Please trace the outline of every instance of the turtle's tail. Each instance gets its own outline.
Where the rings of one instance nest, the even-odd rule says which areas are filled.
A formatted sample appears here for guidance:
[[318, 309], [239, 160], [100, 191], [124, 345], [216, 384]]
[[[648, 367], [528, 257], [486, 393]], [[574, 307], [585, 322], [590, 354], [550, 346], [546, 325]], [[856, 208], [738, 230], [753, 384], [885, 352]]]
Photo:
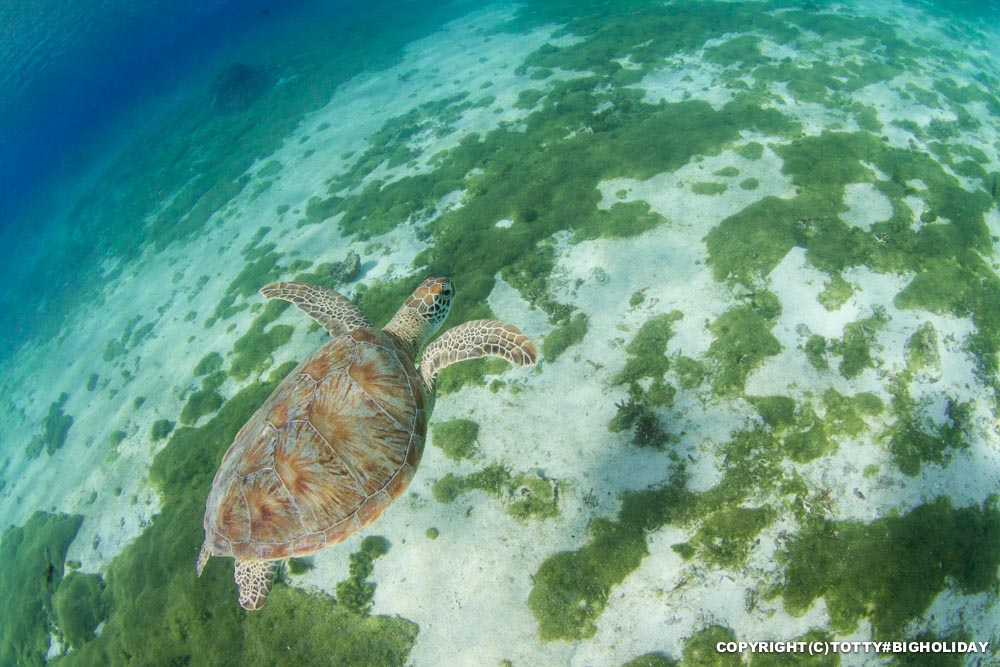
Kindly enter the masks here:
[[209, 551], [207, 541], [203, 546], [198, 557], [196, 568], [197, 573], [198, 577], [200, 577], [205, 566], [211, 555]]

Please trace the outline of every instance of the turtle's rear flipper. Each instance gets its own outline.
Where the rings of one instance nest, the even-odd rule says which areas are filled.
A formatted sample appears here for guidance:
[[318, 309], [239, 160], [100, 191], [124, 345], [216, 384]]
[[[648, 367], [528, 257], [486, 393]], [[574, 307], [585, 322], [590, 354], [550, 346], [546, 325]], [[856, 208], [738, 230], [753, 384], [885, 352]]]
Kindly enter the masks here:
[[239, 589], [239, 603], [244, 609], [251, 611], [259, 609], [265, 602], [274, 578], [277, 562], [272, 560], [242, 560], [236, 559], [235, 564], [234, 578]]

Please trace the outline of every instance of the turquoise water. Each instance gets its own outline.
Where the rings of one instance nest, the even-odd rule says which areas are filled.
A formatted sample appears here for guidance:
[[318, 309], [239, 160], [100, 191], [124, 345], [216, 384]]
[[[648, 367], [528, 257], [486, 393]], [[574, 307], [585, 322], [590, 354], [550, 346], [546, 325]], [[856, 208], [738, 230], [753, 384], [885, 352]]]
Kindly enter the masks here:
[[[0, 123], [2, 254], [0, 473], [0, 665], [73, 664], [632, 665], [925, 664], [919, 641], [941, 650], [934, 664], [983, 665], [998, 661], [1000, 539], [998, 406], [1000, 182], [1000, 106], [995, 13], [989, 4], [928, 2], [538, 2], [514, 4], [401, 2], [237, 6], [233, 3], [123, 3], [0, 9]], [[260, 611], [239, 608], [231, 558], [214, 558], [195, 576], [206, 500], [223, 456], [239, 429], [292, 369], [329, 338], [306, 314], [258, 293], [268, 282], [296, 280], [340, 291], [381, 327], [426, 275], [450, 275], [458, 292], [445, 328], [486, 317], [515, 324], [538, 345], [539, 363], [527, 369], [480, 359], [450, 366], [440, 373], [424, 459], [410, 486], [375, 523], [335, 546], [288, 560]], [[788, 642], [837, 655], [798, 657], [726, 649], [730, 642]]]

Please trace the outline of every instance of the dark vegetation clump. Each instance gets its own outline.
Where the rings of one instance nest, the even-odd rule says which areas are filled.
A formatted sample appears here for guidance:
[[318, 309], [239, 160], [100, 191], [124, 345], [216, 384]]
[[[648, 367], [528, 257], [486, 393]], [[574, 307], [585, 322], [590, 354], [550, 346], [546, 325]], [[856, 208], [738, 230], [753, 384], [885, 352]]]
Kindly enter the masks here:
[[638, 400], [634, 397], [630, 397], [626, 400], [616, 403], [617, 412], [608, 425], [610, 431], [619, 432], [631, 430], [633, 434], [633, 443], [638, 446], [662, 448], [668, 442], [668, 434], [661, 426], [658, 418], [648, 404], [643, 400]]
[[262, 69], [239, 63], [235, 63], [223, 69], [216, 77], [210, 86], [211, 106], [214, 110], [225, 112], [240, 112], [245, 111], [266, 91], [270, 84], [269, 76]]
[[349, 559], [349, 578], [337, 584], [335, 588], [338, 604], [349, 610], [353, 613], [363, 615], [367, 614], [372, 602], [375, 590], [375, 584], [366, 579], [374, 572], [374, 561], [389, 551], [389, 543], [387, 539], [381, 536], [368, 536], [362, 541], [360, 551], [350, 554]]
[[[61, 587], [67, 550], [83, 521], [83, 516], [35, 512], [23, 526], [11, 527], [4, 531], [0, 544], [0, 588], [3, 592], [0, 609], [0, 665], [44, 665], [49, 645], [49, 627], [55, 624], [53, 597]], [[67, 590], [62, 594], [64, 606], [73, 602], [73, 594]]]
[[175, 423], [167, 419], [160, 419], [152, 423], [150, 435], [152, 441], [156, 442], [165, 438], [171, 433], [175, 425]]
[[60, 395], [59, 399], [51, 404], [47, 415], [42, 425], [42, 433], [33, 437], [28, 446], [26, 453], [28, 459], [34, 459], [38, 457], [43, 449], [50, 456], [64, 445], [70, 428], [74, 420], [72, 416], [65, 414], [63, 408], [69, 397], [65, 392]]

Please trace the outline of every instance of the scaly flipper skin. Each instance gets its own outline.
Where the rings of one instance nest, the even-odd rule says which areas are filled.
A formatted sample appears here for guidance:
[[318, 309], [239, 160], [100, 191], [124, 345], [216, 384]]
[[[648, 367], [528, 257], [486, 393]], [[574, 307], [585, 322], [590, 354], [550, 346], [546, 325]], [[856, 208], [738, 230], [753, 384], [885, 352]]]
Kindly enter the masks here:
[[356, 305], [344, 296], [333, 290], [327, 288], [296, 282], [280, 282], [267, 285], [259, 291], [266, 297], [279, 299], [291, 302], [317, 322], [334, 337], [359, 328], [372, 328], [372, 324]]
[[517, 327], [494, 320], [475, 320], [455, 326], [425, 348], [419, 369], [426, 386], [433, 389], [434, 378], [440, 370], [451, 364], [466, 360], [489, 356], [499, 357], [519, 366], [533, 365], [537, 359], [537, 348]]
[[277, 561], [253, 560], [235, 560], [234, 578], [239, 589], [239, 602], [241, 607], [249, 611], [257, 610], [264, 604], [272, 584], [276, 568]]

